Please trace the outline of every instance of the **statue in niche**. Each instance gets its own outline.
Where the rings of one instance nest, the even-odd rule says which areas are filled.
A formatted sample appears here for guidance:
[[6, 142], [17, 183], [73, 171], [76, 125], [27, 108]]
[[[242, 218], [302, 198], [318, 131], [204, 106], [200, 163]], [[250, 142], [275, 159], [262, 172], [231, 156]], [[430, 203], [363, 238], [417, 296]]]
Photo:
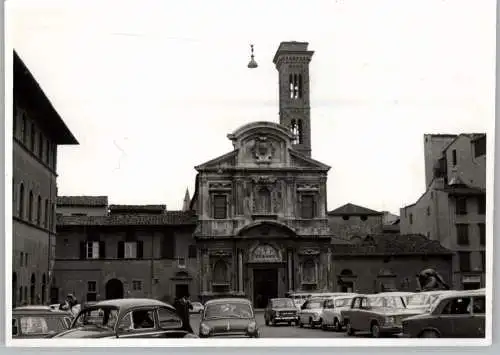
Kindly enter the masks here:
[[256, 196], [256, 200], [254, 204], [254, 207], [257, 212], [266, 213], [270, 213], [271, 211], [271, 193], [268, 187], [263, 186], [258, 188]]

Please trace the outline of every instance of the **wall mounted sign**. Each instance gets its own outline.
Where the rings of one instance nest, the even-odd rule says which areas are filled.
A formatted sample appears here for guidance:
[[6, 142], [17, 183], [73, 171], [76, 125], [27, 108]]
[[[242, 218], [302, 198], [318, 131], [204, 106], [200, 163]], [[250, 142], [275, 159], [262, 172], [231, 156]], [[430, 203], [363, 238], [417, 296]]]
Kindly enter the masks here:
[[260, 245], [256, 247], [253, 251], [250, 256], [250, 262], [257, 263], [272, 263], [281, 262], [282, 260], [281, 256], [278, 250], [271, 246], [272, 245]]

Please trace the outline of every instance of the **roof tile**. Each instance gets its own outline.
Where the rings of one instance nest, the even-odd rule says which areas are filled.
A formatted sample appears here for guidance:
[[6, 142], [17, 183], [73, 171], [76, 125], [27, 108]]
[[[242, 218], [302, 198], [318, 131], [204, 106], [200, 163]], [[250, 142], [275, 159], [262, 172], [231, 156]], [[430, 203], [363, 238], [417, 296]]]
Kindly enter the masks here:
[[383, 212], [380, 212], [373, 210], [360, 206], [349, 203], [346, 204], [332, 211], [328, 212], [328, 215], [336, 216], [351, 215], [383, 215]]
[[108, 196], [57, 196], [57, 206], [88, 206], [99, 207], [108, 205]]
[[190, 211], [167, 211], [162, 214], [124, 214], [100, 216], [57, 216], [57, 226], [108, 226], [131, 225], [195, 225], [197, 220], [196, 215]]

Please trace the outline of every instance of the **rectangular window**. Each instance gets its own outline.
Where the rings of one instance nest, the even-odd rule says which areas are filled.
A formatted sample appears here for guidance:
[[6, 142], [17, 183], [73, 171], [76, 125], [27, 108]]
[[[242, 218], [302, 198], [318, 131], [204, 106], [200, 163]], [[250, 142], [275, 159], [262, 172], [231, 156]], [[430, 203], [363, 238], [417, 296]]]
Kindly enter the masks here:
[[314, 196], [312, 195], [304, 195], [302, 196], [301, 207], [301, 212], [302, 218], [307, 219], [313, 219], [315, 216], [315, 205]]
[[485, 237], [486, 239], [485, 230], [485, 225], [484, 223], [480, 223], [479, 225], [478, 223], [479, 231], [480, 241], [480, 245], [485, 246], [486, 242]]
[[409, 223], [412, 224], [413, 224], [413, 216], [411, 213], [409, 216]]
[[452, 152], [452, 165], [455, 166], [457, 165], [457, 152], [458, 151], [454, 150]]
[[124, 257], [127, 258], [134, 258], [134, 260], [137, 256], [137, 246], [136, 242], [125, 242], [124, 247]]
[[467, 199], [464, 197], [457, 197], [455, 203], [456, 201], [456, 214], [459, 215], [466, 215], [467, 213]]
[[178, 257], [177, 259], [177, 263], [179, 268], [185, 268], [186, 266], [185, 259], [182, 257]]
[[483, 272], [486, 272], [486, 252], [484, 251], [480, 251], [481, 263], [481, 265]]
[[98, 259], [99, 257], [99, 242], [97, 241], [93, 241], [91, 242], [87, 242], [86, 245], [86, 258], [89, 259]]
[[132, 287], [133, 291], [141, 291], [142, 289], [142, 281], [140, 280], [133, 280], [132, 283]]
[[485, 195], [480, 195], [477, 200], [478, 204], [478, 214], [483, 215], [485, 214], [486, 208], [486, 199]]
[[459, 270], [462, 272], [469, 272], [470, 270], [470, 252], [458, 252], [459, 266]]
[[474, 145], [474, 152], [475, 158], [482, 156], [486, 154], [486, 136], [476, 140], [473, 145]]
[[468, 228], [468, 224], [456, 224], [457, 240], [457, 244], [460, 245], [469, 245], [469, 239]]
[[188, 257], [191, 258], [197, 258], [197, 250], [196, 245], [189, 245], [188, 252]]
[[213, 213], [214, 219], [226, 219], [227, 217], [227, 199], [226, 195], [214, 195], [213, 199], [214, 205], [214, 209]]
[[88, 281], [87, 284], [87, 292], [97, 292], [97, 285], [96, 281]]

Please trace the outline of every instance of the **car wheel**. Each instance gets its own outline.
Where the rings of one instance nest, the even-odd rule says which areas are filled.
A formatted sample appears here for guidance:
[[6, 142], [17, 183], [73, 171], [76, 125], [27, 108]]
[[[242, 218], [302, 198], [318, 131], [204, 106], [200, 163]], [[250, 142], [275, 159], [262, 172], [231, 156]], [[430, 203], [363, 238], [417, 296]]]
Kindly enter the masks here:
[[425, 330], [427, 331], [422, 332], [420, 336], [420, 338], [439, 338], [438, 332], [430, 330]]
[[291, 326], [292, 324], [291, 320], [289, 323], [288, 321], [288, 326]]
[[342, 330], [342, 326], [338, 319], [336, 317], [334, 320], [334, 329], [338, 332], [340, 332]]
[[355, 332], [350, 323], [348, 322], [346, 325], [346, 332], [348, 336], [350, 336], [354, 335]]
[[310, 328], [314, 328], [314, 326], [313, 321], [311, 316], [309, 319], [309, 326]]
[[327, 331], [328, 329], [328, 327], [326, 323], [322, 322], [321, 324], [321, 328], [323, 331]]
[[371, 332], [371, 336], [374, 338], [379, 338], [381, 337], [380, 328], [378, 324], [379, 323], [373, 323], [371, 326], [370, 330]]

